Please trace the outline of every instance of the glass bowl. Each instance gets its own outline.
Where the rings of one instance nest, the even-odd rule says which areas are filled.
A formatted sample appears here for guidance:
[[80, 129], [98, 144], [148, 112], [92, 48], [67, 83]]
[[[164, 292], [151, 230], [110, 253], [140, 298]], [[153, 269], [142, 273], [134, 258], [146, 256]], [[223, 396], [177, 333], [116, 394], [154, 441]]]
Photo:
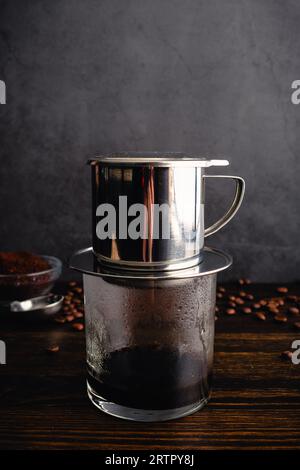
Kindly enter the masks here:
[[62, 267], [62, 263], [58, 258], [50, 256], [40, 256], [48, 262], [51, 267], [44, 271], [26, 274], [0, 274], [0, 301], [23, 300], [44, 295], [50, 292], [55, 282], [60, 276]]

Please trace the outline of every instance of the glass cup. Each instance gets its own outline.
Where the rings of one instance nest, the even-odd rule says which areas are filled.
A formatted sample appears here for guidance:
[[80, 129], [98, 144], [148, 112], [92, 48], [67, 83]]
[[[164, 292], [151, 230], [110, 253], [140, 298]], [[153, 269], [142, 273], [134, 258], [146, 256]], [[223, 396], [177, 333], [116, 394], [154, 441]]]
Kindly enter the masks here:
[[216, 286], [217, 275], [214, 273], [198, 277], [175, 279], [160, 279], [150, 280], [140, 279], [104, 278], [87, 274], [83, 274], [85, 299], [86, 343], [87, 355], [88, 393], [91, 400], [101, 410], [117, 417], [139, 421], [161, 421], [177, 418], [197, 411], [207, 403], [210, 394], [213, 357]]

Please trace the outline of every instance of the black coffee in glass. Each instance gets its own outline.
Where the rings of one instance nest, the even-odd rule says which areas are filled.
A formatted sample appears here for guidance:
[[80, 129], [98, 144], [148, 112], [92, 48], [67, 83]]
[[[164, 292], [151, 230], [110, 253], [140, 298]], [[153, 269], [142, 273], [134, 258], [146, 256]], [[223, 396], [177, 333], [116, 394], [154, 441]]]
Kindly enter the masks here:
[[154, 346], [139, 346], [117, 350], [109, 354], [105, 358], [101, 366], [101, 373], [96, 373], [88, 367], [88, 381], [92, 389], [101, 397], [106, 400], [120, 405], [147, 410], [158, 410], [180, 408], [200, 401], [203, 397], [208, 395], [210, 384], [210, 377], [200, 355], [196, 353], [180, 353], [180, 351]]

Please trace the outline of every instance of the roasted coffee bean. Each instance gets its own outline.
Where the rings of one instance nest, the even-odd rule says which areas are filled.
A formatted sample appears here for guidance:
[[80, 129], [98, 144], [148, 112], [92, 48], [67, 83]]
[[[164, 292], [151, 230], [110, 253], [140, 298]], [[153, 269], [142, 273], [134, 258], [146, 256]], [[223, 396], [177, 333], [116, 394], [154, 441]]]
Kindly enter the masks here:
[[290, 300], [296, 302], [297, 300], [297, 296], [295, 295], [289, 295], [287, 296], [288, 300]]
[[81, 294], [83, 291], [84, 290], [80, 287], [76, 287], [74, 290], [75, 292]]
[[219, 291], [223, 293], [227, 291], [226, 290], [223, 286], [219, 286], [218, 289]]
[[73, 313], [73, 314], [75, 318], [83, 318], [83, 313], [82, 313], [78, 311], [76, 312]]
[[219, 320], [218, 319], [217, 315], [216, 317], [215, 315], [215, 321]]
[[252, 309], [249, 307], [244, 307], [243, 310], [244, 313], [247, 314], [251, 314], [252, 313]]
[[246, 297], [247, 300], [253, 300], [254, 298], [255, 297], [251, 294], [247, 294]]
[[70, 315], [75, 315], [76, 312], [77, 314], [78, 310], [76, 308], [72, 308], [71, 313], [70, 311]]
[[261, 305], [258, 303], [254, 303], [253, 306], [253, 308], [257, 309], [261, 308]]
[[49, 347], [45, 350], [49, 353], [55, 353], [59, 351], [59, 349], [60, 349], [58, 345], [53, 345]]
[[236, 310], [233, 308], [230, 308], [226, 309], [226, 314], [231, 315], [232, 315], [236, 314]]
[[279, 305], [277, 301], [273, 300], [271, 300], [267, 302], [267, 306], [270, 307], [278, 307], [278, 305]]
[[275, 290], [277, 290], [277, 292], [282, 293], [286, 293], [288, 292], [288, 288], [286, 287], [279, 287]]
[[300, 322], [296, 322], [292, 325], [297, 329], [300, 329]]
[[229, 301], [228, 304], [228, 306], [235, 308], [236, 307], [236, 303], [232, 301]]
[[240, 278], [242, 279], [238, 279], [240, 280], [238, 281], [240, 285], [244, 285], [245, 283], [244, 279]]
[[70, 311], [70, 306], [64, 306], [63, 309], [64, 312], [66, 313]]
[[284, 306], [285, 304], [284, 300], [283, 299], [279, 299], [278, 301], [278, 305], [280, 306]]
[[273, 303], [275, 302], [268, 304], [268, 307], [271, 308], [279, 308], [279, 304], [277, 303]]
[[293, 315], [299, 315], [300, 311], [299, 308], [295, 307], [290, 307], [288, 311]]
[[71, 305], [71, 299], [64, 299], [64, 304], [67, 305]]
[[292, 352], [287, 350], [288, 351], [284, 351], [281, 353], [281, 357], [286, 360], [291, 360], [292, 358], [292, 354], [293, 354]]
[[278, 308], [274, 307], [268, 307], [269, 312], [276, 315], [280, 313], [280, 310]]
[[76, 317], [72, 314], [66, 316], [66, 321], [68, 322], [72, 322], [75, 318]]
[[84, 329], [84, 325], [81, 323], [73, 323], [72, 326], [75, 330], [80, 331], [82, 331]]
[[235, 301], [237, 303], [235, 304], [242, 305], [245, 303], [244, 300], [238, 297], [237, 297]]
[[251, 284], [251, 280], [247, 278], [244, 280], [244, 282], [245, 284], [250, 285]]
[[220, 299], [223, 298], [223, 294], [219, 292], [216, 294], [218, 296], [216, 297]]
[[57, 324], [58, 323], [62, 324], [66, 322], [66, 321], [65, 317], [59, 316], [57, 317], [55, 317], [54, 320]]
[[240, 291], [239, 294], [240, 297], [246, 297], [247, 296], [246, 292], [242, 291]]
[[77, 284], [77, 282], [73, 281], [72, 281], [68, 283], [69, 287], [75, 287]]
[[260, 311], [258, 312], [256, 312], [255, 315], [257, 319], [261, 321], [265, 321], [266, 320], [266, 316], [264, 312]]
[[267, 301], [263, 299], [262, 298], [259, 302], [260, 305], [262, 306], [266, 306], [267, 305]]
[[272, 302], [268, 302], [267, 305], [268, 308], [276, 308], [278, 307], [278, 303], [273, 301]]
[[77, 304], [82, 304], [82, 300], [75, 298], [73, 301], [74, 304], [79, 305]]
[[286, 316], [281, 314], [277, 314], [274, 318], [275, 321], [280, 323], [284, 323], [287, 322], [287, 318]]
[[215, 306], [215, 312], [219, 312], [219, 307], [217, 306]]
[[230, 295], [229, 297], [229, 301], [230, 300], [234, 302], [236, 299], [236, 297], [232, 295]]

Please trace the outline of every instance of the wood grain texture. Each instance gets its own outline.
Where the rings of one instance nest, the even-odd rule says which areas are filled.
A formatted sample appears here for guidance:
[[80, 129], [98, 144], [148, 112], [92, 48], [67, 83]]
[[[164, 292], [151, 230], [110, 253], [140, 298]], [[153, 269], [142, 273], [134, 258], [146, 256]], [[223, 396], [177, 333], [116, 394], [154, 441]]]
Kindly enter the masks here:
[[[97, 410], [89, 401], [86, 394], [85, 375], [85, 354], [84, 333], [73, 331], [70, 325], [20, 325], [0, 323], [0, 338], [7, 342], [7, 365], [0, 367], [0, 449], [103, 449], [107, 450], [198, 449], [300, 449], [300, 367], [282, 359], [280, 355], [282, 351], [288, 349], [294, 339], [300, 339], [300, 332], [292, 329], [291, 324], [279, 326], [270, 318], [265, 322], [260, 322], [248, 315], [239, 314], [232, 317], [221, 314], [216, 324], [215, 357], [213, 391], [209, 405], [199, 412], [185, 418], [169, 422], [144, 424], [120, 420], [106, 415]], [[261, 296], [274, 288], [266, 286], [252, 286], [251, 289]], [[50, 344], [60, 344], [60, 352], [50, 355], [45, 350]], [[293, 291], [299, 291], [299, 286], [293, 286]]]

